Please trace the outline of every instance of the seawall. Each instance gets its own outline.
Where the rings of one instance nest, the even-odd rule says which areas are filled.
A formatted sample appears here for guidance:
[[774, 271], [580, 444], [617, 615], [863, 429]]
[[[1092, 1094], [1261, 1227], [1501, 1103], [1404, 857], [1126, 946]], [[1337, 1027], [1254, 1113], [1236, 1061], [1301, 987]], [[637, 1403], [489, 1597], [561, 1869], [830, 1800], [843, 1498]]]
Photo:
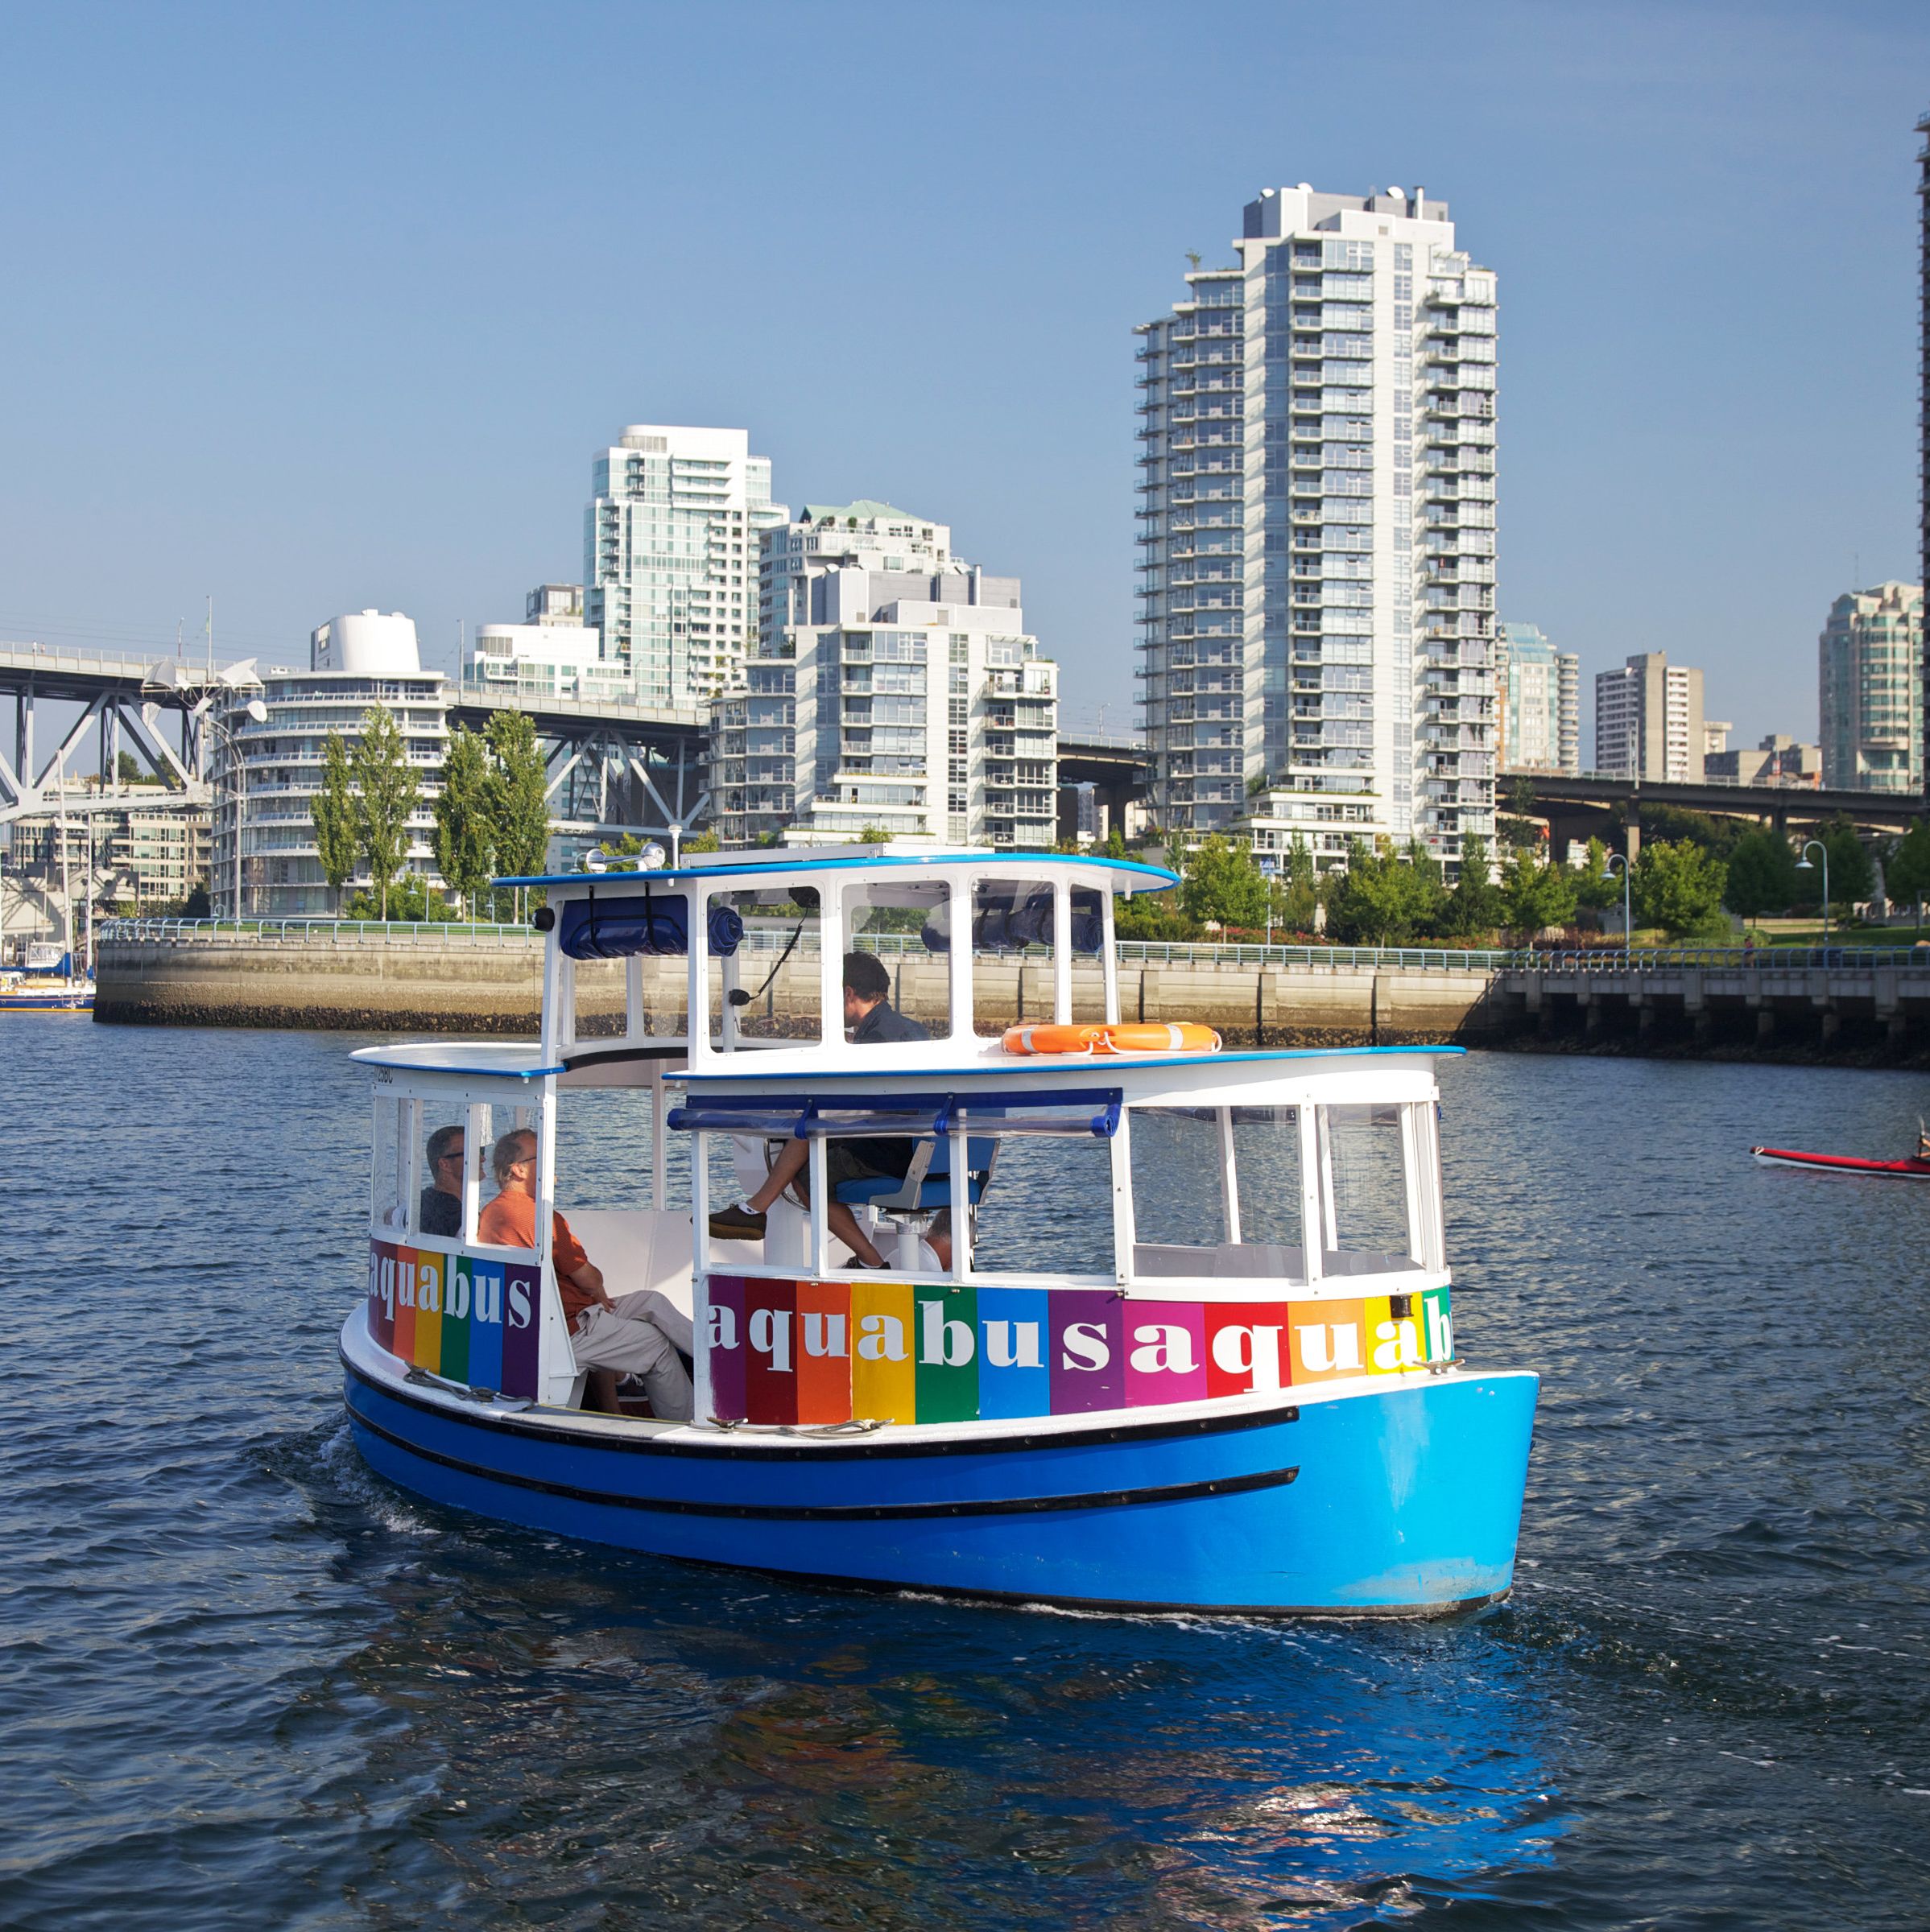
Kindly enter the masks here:
[[[420, 935], [363, 932], [326, 940], [239, 934], [105, 939], [98, 952], [96, 1019], [105, 1023], [203, 1025], [404, 1032], [534, 1035], [540, 1011], [542, 944], [535, 935], [489, 930]], [[1119, 964], [1122, 1017], [1209, 1023], [1232, 1045], [1329, 1046], [1486, 1041], [1510, 1020], [1490, 972], [1424, 971], [1373, 964], [1288, 965], [1196, 959]], [[1006, 957], [978, 962], [976, 1020], [982, 1031], [1052, 1016], [1050, 963]], [[759, 994], [745, 1015], [751, 1028], [787, 1032], [816, 1009], [819, 961], [813, 954], [793, 956], [764, 989], [769, 967], [752, 951], [744, 956], [742, 983]], [[943, 1019], [948, 997], [946, 961], [921, 952], [886, 953], [899, 1006], [928, 1023]], [[617, 1030], [622, 1006], [621, 968], [604, 965], [578, 968], [579, 1032], [587, 1035]], [[645, 961], [647, 1001], [656, 1013], [681, 1013], [682, 963]], [[1102, 979], [1097, 964], [1080, 961], [1072, 975], [1075, 1018], [1102, 1017]]]

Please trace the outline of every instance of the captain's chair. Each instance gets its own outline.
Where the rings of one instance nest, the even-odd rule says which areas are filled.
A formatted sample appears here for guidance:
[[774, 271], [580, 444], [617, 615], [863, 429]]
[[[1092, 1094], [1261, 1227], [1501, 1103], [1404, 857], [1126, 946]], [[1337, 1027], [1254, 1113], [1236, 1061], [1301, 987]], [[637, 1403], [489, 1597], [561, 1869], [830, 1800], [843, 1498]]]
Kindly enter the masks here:
[[[842, 1182], [834, 1190], [838, 1200], [854, 1208], [867, 1208], [899, 1226], [900, 1264], [915, 1265], [917, 1240], [936, 1215], [951, 1206], [951, 1138], [928, 1137], [918, 1140], [911, 1162], [902, 1180], [886, 1174]], [[966, 1198], [969, 1214], [975, 1223], [976, 1209], [990, 1182], [999, 1142], [994, 1137], [966, 1137]]]

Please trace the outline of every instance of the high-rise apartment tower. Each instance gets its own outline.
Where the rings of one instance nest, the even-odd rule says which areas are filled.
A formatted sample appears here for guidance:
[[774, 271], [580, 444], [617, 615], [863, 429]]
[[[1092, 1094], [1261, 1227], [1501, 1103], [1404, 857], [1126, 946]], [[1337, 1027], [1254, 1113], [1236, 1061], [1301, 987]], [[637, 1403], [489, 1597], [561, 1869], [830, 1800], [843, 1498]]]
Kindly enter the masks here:
[[1539, 770], [1572, 774], [1579, 771], [1580, 724], [1579, 656], [1557, 650], [1536, 625], [1503, 624], [1498, 626], [1496, 654], [1498, 758], [1503, 770]]
[[784, 506], [771, 502], [770, 460], [749, 454], [746, 431], [729, 429], [636, 424], [593, 460], [593, 496], [585, 518], [585, 621], [601, 632], [603, 660], [627, 670], [635, 701], [646, 704], [700, 705], [736, 679], [754, 636], [758, 543], [761, 530], [787, 520]]
[[1866, 591], [1848, 592], [1835, 600], [1819, 642], [1819, 698], [1823, 785], [1831, 788], [1912, 793], [1922, 791], [1924, 779], [1924, 591], [1921, 586], [1887, 581]]
[[1597, 673], [1595, 682], [1596, 702], [1594, 770], [1602, 773], [1652, 781], [1690, 782], [1705, 778], [1704, 673], [1698, 668], [1669, 665], [1666, 652], [1631, 654], [1622, 669]]
[[1188, 273], [1187, 299], [1139, 329], [1141, 696], [1151, 751], [1154, 815], [1182, 836], [1229, 824], [1261, 794], [1267, 815], [1346, 820], [1353, 833], [1420, 838], [1452, 866], [1463, 833], [1492, 834], [1495, 762], [1493, 637], [1495, 589], [1495, 277], [1457, 250], [1446, 204], [1395, 188], [1359, 196], [1316, 192], [1306, 185], [1266, 191], [1246, 207], [1236, 266]]
[[727, 846], [774, 836], [792, 844], [848, 844], [869, 829], [961, 844], [1039, 849], [1054, 843], [1057, 806], [1056, 667], [1025, 631], [1019, 580], [990, 576], [953, 555], [949, 528], [873, 500], [807, 507], [800, 522], [768, 532], [762, 544], [760, 639], [742, 683], [714, 706], [712, 784], [720, 834]]

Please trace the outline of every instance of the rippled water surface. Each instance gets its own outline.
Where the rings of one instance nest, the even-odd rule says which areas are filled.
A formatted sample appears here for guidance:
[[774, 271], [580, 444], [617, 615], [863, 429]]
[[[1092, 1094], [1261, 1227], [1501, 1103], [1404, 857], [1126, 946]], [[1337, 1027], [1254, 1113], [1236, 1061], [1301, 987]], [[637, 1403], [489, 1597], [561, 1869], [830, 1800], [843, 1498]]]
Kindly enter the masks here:
[[345, 1443], [333, 1339], [361, 1278], [367, 1091], [339, 1037], [105, 1029], [58, 1015], [0, 1020], [10, 1182], [1, 1279], [0, 1926], [167, 1932], [198, 1927], [1333, 1927], [1447, 1920], [1466, 1926], [1903, 1927], [1930, 1924], [1930, 1570], [1925, 1534], [1930, 1188], [1812, 1178], [1750, 1163], [1750, 1141], [1899, 1152], [1930, 1098], [1922, 1080], [1867, 1072], [1479, 1055], [1444, 1072], [1458, 1341], [1476, 1362], [1536, 1366], [1546, 1378], [1514, 1600], [1459, 1625], [1281, 1627], [1032, 1613], [831, 1594], [571, 1546], [440, 1513], [373, 1480]]

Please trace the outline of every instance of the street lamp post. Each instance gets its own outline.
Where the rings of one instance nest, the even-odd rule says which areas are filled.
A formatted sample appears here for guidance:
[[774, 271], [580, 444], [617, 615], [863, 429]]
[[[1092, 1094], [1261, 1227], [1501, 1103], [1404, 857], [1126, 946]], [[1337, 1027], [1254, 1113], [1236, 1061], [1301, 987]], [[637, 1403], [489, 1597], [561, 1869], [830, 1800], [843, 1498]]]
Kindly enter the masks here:
[[1625, 958], [1630, 955], [1632, 946], [1632, 906], [1629, 866], [1626, 854], [1611, 853], [1606, 858], [1604, 869], [1611, 879], [1618, 864], [1621, 867], [1624, 886], [1624, 943]]
[[1821, 854], [1822, 893], [1822, 936], [1825, 946], [1829, 937], [1830, 905], [1829, 884], [1828, 848], [1820, 840], [1812, 839], [1805, 843], [1797, 864], [1796, 869], [1814, 869], [1808, 856], [1812, 849]]

